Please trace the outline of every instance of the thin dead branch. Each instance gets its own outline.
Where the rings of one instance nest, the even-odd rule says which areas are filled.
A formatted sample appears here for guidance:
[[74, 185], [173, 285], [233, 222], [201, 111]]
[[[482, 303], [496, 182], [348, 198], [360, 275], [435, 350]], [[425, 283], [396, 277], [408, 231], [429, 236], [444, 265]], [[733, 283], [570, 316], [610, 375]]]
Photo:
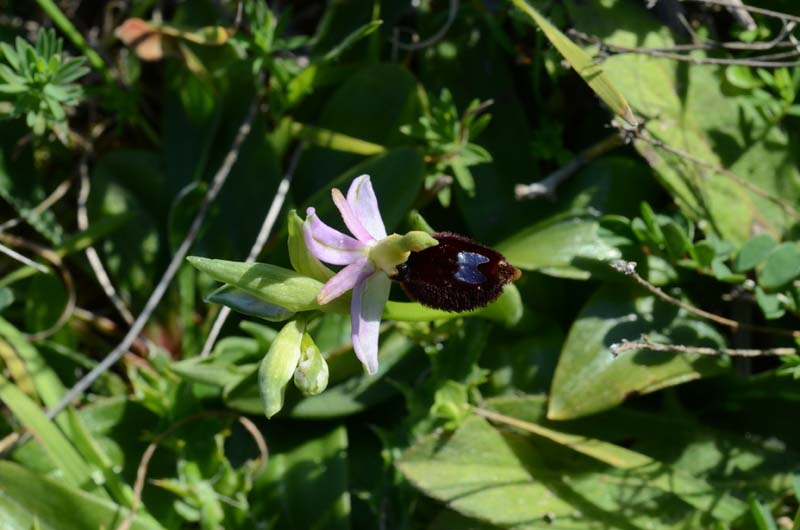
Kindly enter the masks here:
[[553, 172], [541, 181], [528, 184], [519, 184], [515, 186], [515, 195], [517, 200], [534, 199], [541, 197], [546, 197], [550, 199], [555, 199], [557, 187], [589, 163], [610, 151], [625, 144], [623, 136], [615, 133], [582, 151], [566, 165]]
[[698, 317], [708, 320], [735, 330], [744, 329], [757, 332], [779, 335], [788, 336], [796, 338], [800, 337], [800, 331], [765, 326], [753, 325], [736, 321], [698, 308], [669, 295], [640, 276], [636, 271], [637, 263], [629, 261], [618, 260], [611, 263], [611, 267], [627, 276], [632, 278], [641, 286], [660, 299], [672, 305], [680, 308]]
[[797, 349], [789, 347], [764, 349], [744, 349], [718, 348], [691, 346], [675, 344], [666, 344], [653, 342], [648, 336], [643, 336], [637, 341], [632, 341], [624, 340], [619, 343], [612, 344], [609, 349], [615, 357], [623, 353], [630, 351], [646, 350], [662, 352], [706, 355], [717, 356], [757, 357], [762, 356], [775, 356], [792, 355], [797, 353]]

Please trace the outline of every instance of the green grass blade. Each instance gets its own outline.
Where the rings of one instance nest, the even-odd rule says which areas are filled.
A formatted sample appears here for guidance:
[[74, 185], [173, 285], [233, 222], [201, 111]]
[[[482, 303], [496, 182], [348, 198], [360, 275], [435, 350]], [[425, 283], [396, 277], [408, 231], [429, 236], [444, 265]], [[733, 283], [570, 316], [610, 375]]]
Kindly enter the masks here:
[[83, 459], [75, 448], [58, 428], [30, 398], [5, 378], [0, 375], [0, 398], [16, 417], [31, 433], [36, 441], [40, 444], [55, 466], [61, 470], [64, 482], [76, 487], [95, 493], [106, 493], [92, 480], [90, 467]]

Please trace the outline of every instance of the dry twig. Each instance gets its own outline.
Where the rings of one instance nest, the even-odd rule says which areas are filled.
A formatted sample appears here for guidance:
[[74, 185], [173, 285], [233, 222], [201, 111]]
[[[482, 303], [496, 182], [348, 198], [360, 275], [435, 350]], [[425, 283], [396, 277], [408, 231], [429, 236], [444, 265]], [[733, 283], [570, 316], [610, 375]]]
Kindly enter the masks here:
[[[85, 249], [85, 254], [92, 270], [103, 291], [112, 303], [117, 311], [128, 325], [132, 325], [134, 321], [133, 315], [117, 292], [94, 246], [90, 245]], [[90, 184], [87, 161], [85, 156], [80, 165], [80, 187], [78, 197], [77, 220], [78, 228], [82, 231], [88, 230], [89, 224], [87, 209], [87, 203], [90, 191]]]
[[624, 340], [619, 343], [612, 344], [609, 349], [615, 357], [622, 353], [633, 350], [648, 350], [661, 352], [694, 354], [718, 356], [722, 355], [744, 357], [773, 356], [793, 355], [797, 352], [796, 348], [787, 347], [781, 348], [759, 349], [744, 349], [716, 348], [657, 343], [652, 341], [647, 336], [643, 336], [637, 341], [632, 341]]
[[625, 143], [623, 136], [615, 133], [582, 151], [567, 164], [549, 175], [544, 180], [528, 184], [519, 184], [515, 186], [515, 195], [517, 200], [532, 199], [543, 197], [554, 199], [557, 187], [586, 165], [601, 156]]
[[753, 325], [736, 321], [698, 308], [675, 298], [669, 295], [640, 276], [636, 271], [637, 264], [634, 262], [618, 260], [611, 263], [612, 268], [632, 278], [641, 286], [660, 299], [670, 304], [683, 309], [690, 313], [702, 318], [730, 328], [735, 330], [744, 329], [758, 332], [788, 336], [796, 338], [800, 338], [800, 331], [764, 326]]

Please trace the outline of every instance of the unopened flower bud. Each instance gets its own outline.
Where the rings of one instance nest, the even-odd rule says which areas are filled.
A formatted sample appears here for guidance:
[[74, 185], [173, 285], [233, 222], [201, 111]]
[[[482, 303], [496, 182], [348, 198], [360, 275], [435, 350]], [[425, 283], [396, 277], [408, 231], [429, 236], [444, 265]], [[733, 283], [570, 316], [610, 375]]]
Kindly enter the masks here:
[[301, 358], [301, 346], [305, 330], [305, 322], [299, 318], [287, 323], [280, 331], [271, 344], [267, 353], [260, 364], [258, 377], [259, 389], [266, 416], [270, 418], [275, 414], [280, 411], [283, 405], [285, 388], [295, 371]]
[[301, 351], [301, 357], [297, 367], [294, 373], [294, 382], [296, 386], [304, 395], [309, 396], [318, 394], [325, 390], [327, 386], [329, 377], [329, 370], [326, 362], [313, 340], [308, 333], [305, 333], [302, 342]]

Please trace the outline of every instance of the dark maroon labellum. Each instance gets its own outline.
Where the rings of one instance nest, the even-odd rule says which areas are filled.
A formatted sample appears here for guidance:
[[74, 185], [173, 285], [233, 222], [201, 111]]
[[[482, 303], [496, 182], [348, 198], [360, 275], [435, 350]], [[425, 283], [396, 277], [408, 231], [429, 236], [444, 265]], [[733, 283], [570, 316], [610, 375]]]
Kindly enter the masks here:
[[427, 306], [448, 311], [468, 311], [485, 306], [498, 298], [506, 284], [519, 278], [522, 273], [510, 264], [500, 253], [463, 236], [447, 232], [431, 234], [440, 244], [418, 252], [412, 252], [407, 262], [397, 266], [398, 273], [392, 278], [399, 282], [409, 297]]

